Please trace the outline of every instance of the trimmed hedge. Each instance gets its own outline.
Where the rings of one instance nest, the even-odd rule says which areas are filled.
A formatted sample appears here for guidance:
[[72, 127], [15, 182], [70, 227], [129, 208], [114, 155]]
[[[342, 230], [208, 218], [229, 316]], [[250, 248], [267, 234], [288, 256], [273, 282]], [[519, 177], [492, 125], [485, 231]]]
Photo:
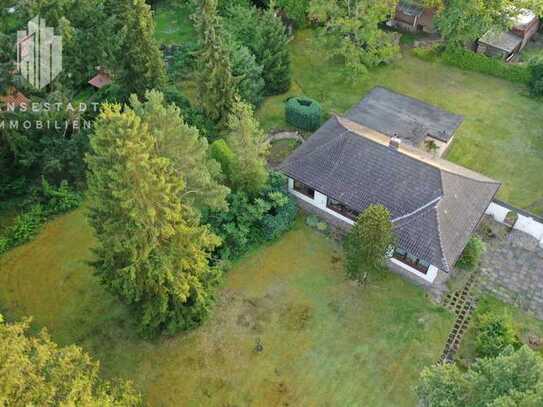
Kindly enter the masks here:
[[460, 48], [449, 48], [441, 56], [443, 61], [448, 64], [466, 70], [470, 70], [493, 76], [513, 82], [527, 84], [531, 81], [531, 73], [529, 67], [525, 64], [508, 64], [497, 58], [493, 58], [464, 49]]
[[287, 100], [285, 109], [286, 121], [297, 128], [304, 130], [313, 131], [320, 127], [321, 119], [321, 108], [319, 103], [312, 99], [305, 97], [294, 97]]

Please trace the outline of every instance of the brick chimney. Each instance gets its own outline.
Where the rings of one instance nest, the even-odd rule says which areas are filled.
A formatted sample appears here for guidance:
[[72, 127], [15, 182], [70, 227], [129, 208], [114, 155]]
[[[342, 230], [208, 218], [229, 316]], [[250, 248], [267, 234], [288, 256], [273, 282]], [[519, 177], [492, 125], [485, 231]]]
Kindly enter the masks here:
[[396, 150], [399, 150], [400, 146], [402, 141], [401, 140], [398, 136], [396, 132], [392, 138], [391, 136], [389, 143], [389, 147]]

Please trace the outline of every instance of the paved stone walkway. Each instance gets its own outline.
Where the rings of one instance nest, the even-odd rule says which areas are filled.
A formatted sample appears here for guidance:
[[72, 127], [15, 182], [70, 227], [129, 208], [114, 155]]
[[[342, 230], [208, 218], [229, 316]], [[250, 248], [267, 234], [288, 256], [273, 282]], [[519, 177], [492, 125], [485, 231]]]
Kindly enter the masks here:
[[481, 273], [480, 286], [483, 290], [491, 293], [501, 300], [508, 303], [513, 304], [524, 310], [533, 313], [538, 319], [543, 319], [543, 249], [534, 238], [527, 234], [515, 230], [509, 233], [506, 227], [488, 218], [484, 221], [496, 237], [486, 239], [487, 245], [487, 251], [483, 257], [481, 265]]

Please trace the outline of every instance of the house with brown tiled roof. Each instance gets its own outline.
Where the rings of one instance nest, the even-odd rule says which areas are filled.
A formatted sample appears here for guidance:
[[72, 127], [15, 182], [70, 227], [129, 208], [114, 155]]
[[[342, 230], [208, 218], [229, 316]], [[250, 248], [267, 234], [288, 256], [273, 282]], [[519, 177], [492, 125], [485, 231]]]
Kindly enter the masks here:
[[9, 91], [7, 95], [3, 96], [0, 96], [0, 103], [2, 108], [12, 110], [23, 107], [28, 106], [31, 101], [23, 94], [19, 91], [14, 88]]
[[[390, 123], [379, 123], [364, 119], [364, 112], [354, 108], [344, 117], [334, 116], [296, 150], [280, 165], [280, 169], [288, 178], [288, 189], [304, 209], [316, 214], [341, 230], [348, 231], [359, 214], [372, 204], [384, 205], [390, 212], [397, 242], [394, 254], [388, 261], [392, 268], [425, 285], [431, 285], [441, 273], [441, 282], [451, 274], [468, 241], [500, 187], [499, 182], [430, 154], [397, 137], [383, 133], [392, 125], [401, 130], [401, 122], [405, 121], [406, 129], [415, 118], [407, 114], [403, 117], [394, 112], [389, 112]], [[446, 128], [455, 129], [458, 122], [445, 120]]]

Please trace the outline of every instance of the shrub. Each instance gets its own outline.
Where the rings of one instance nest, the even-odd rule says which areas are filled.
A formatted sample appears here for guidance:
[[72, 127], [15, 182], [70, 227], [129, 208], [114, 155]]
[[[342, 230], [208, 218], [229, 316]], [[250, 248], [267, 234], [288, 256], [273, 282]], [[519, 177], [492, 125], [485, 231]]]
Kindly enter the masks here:
[[446, 63], [462, 69], [475, 71], [507, 80], [518, 83], [529, 84], [531, 77], [528, 65], [514, 64], [508, 64], [497, 58], [493, 58], [461, 48], [453, 48], [449, 47], [442, 55], [442, 60]]
[[313, 131], [319, 128], [321, 120], [321, 107], [317, 102], [309, 98], [303, 97], [294, 97], [288, 99], [285, 109], [286, 118], [286, 122], [300, 129], [304, 130]]
[[10, 242], [8, 238], [4, 237], [0, 237], [0, 255], [5, 253], [6, 252], [7, 252], [10, 247]]
[[465, 270], [473, 270], [477, 268], [480, 262], [481, 256], [486, 250], [486, 246], [484, 242], [477, 236], [472, 236], [469, 241], [456, 265], [458, 267]]
[[504, 220], [504, 221], [508, 226], [513, 227], [516, 223], [518, 219], [518, 213], [515, 211], [512, 210], [508, 212]]
[[45, 199], [44, 207], [46, 215], [52, 215], [61, 214], [77, 208], [81, 205], [82, 199], [82, 195], [79, 193], [71, 189], [67, 181], [62, 181], [59, 187], [57, 188], [52, 187], [44, 178], [42, 181], [42, 190], [44, 201]]
[[510, 315], [500, 315], [494, 312], [490, 311], [477, 317], [475, 328], [477, 333], [476, 340], [476, 352], [479, 357], [496, 357], [505, 349], [509, 346], [518, 346], [518, 341], [516, 337], [512, 322]]
[[255, 198], [251, 198], [244, 192], [231, 193], [228, 198], [229, 211], [209, 211], [204, 214], [205, 222], [210, 225], [214, 233], [222, 237], [223, 243], [216, 253], [217, 261], [231, 260], [239, 257], [248, 251], [251, 247], [277, 238], [291, 227], [294, 222], [297, 212], [297, 207], [293, 199], [284, 192], [285, 181], [283, 176], [277, 173], [271, 173], [268, 183], [260, 195]]
[[11, 248], [12, 247], [16, 246], [29, 241], [36, 235], [45, 219], [44, 209], [41, 205], [37, 204], [32, 206], [30, 210], [18, 216], [15, 220], [14, 224], [9, 228], [7, 237], [9, 240]]
[[530, 93], [533, 96], [543, 96], [543, 57], [533, 57], [529, 62], [530, 79], [529, 83]]

